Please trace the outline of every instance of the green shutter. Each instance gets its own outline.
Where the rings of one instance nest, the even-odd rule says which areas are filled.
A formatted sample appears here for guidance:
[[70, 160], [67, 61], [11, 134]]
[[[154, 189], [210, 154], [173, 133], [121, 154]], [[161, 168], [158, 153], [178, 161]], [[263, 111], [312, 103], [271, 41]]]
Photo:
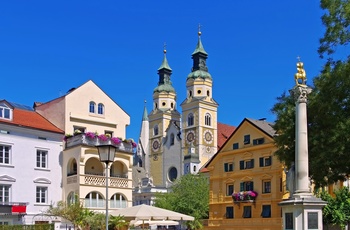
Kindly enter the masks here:
[[259, 166], [262, 167], [264, 166], [264, 159], [265, 158], [261, 157], [259, 159]]
[[244, 169], [244, 161], [240, 161], [240, 170]]

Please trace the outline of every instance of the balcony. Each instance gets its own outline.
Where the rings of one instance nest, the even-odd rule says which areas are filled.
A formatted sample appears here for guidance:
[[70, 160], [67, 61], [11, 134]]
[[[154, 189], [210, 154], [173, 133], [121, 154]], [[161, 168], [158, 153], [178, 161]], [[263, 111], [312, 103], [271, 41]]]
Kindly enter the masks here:
[[[105, 176], [85, 174], [86, 175], [76, 175], [68, 176], [67, 179], [67, 184], [73, 184], [78, 183], [82, 185], [95, 186], [101, 186], [105, 187], [106, 185], [106, 178]], [[130, 188], [131, 186], [131, 182], [132, 181], [127, 178], [115, 177], [109, 177], [108, 180], [108, 184], [109, 188], [128, 188], [129, 186], [129, 180], [130, 182]]]
[[25, 202], [0, 202], [0, 215], [25, 215], [26, 213], [26, 206], [29, 204]]
[[237, 192], [232, 194], [232, 198], [234, 202], [234, 203], [249, 202], [255, 202], [255, 200], [257, 197], [257, 192], [253, 191], [240, 191], [242, 192]]
[[98, 138], [102, 135], [98, 136], [92, 136], [87, 134], [89, 133], [82, 133], [77, 135], [65, 138], [66, 144], [66, 148], [70, 148], [75, 146], [84, 145], [96, 147], [94, 146], [99, 145], [111, 145], [115, 146], [117, 150], [115, 151], [119, 152], [123, 152], [132, 153], [133, 148], [137, 146], [136, 145], [135, 143], [131, 141], [122, 141], [121, 139], [114, 137], [111, 138], [105, 135], [104, 134], [105, 138]]

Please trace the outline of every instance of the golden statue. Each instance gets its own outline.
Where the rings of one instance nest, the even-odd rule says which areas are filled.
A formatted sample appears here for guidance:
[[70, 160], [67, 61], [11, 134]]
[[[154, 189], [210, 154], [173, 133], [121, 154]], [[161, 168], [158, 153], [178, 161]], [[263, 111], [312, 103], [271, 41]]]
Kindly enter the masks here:
[[306, 73], [303, 66], [303, 63], [299, 61], [297, 64], [297, 74], [296, 72], [295, 77], [296, 85], [299, 86], [306, 86], [306, 81], [307, 81], [306, 77]]

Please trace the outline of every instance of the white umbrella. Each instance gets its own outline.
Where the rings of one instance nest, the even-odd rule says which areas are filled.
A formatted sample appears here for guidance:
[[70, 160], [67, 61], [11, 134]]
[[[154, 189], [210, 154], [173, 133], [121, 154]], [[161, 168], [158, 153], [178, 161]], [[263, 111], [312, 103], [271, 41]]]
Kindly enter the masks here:
[[152, 225], [159, 225], [163, 226], [170, 225], [179, 225], [179, 223], [178, 221], [166, 220], [150, 220], [146, 221], [142, 220], [132, 220], [131, 222], [130, 220], [130, 225], [139, 226], [145, 224], [147, 224], [151, 226]]
[[123, 216], [127, 218], [132, 218], [138, 220], [188, 220], [193, 221], [194, 217], [180, 213], [160, 208], [143, 204], [141, 205], [135, 206], [127, 208], [120, 209], [115, 211], [111, 211], [110, 214], [114, 216]]

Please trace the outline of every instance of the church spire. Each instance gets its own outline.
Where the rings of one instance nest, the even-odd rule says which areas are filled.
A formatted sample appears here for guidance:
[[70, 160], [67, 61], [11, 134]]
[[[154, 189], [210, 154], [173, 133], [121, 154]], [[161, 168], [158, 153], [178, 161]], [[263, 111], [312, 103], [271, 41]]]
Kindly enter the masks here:
[[170, 79], [171, 73], [172, 75], [172, 70], [169, 65], [166, 56], [166, 44], [164, 44], [164, 51], [163, 49], [164, 57], [162, 63], [158, 70], [159, 80], [158, 85], [154, 90], [154, 92], [161, 92], [165, 91], [166, 92], [175, 92], [174, 87], [173, 89], [172, 83]]
[[143, 116], [142, 117], [142, 121], [148, 121], [148, 114], [146, 106], [146, 100], [143, 102], [145, 103], [144, 108]]
[[203, 79], [207, 78], [212, 79], [211, 75], [208, 72], [208, 68], [206, 65], [206, 60], [208, 57], [208, 53], [205, 51], [201, 41], [201, 36], [202, 34], [200, 30], [201, 29], [201, 25], [199, 25], [198, 30], [198, 40], [197, 45], [194, 52], [192, 54], [193, 63], [192, 72], [189, 74], [187, 79], [192, 78], [194, 79], [199, 78], [203, 78]]

